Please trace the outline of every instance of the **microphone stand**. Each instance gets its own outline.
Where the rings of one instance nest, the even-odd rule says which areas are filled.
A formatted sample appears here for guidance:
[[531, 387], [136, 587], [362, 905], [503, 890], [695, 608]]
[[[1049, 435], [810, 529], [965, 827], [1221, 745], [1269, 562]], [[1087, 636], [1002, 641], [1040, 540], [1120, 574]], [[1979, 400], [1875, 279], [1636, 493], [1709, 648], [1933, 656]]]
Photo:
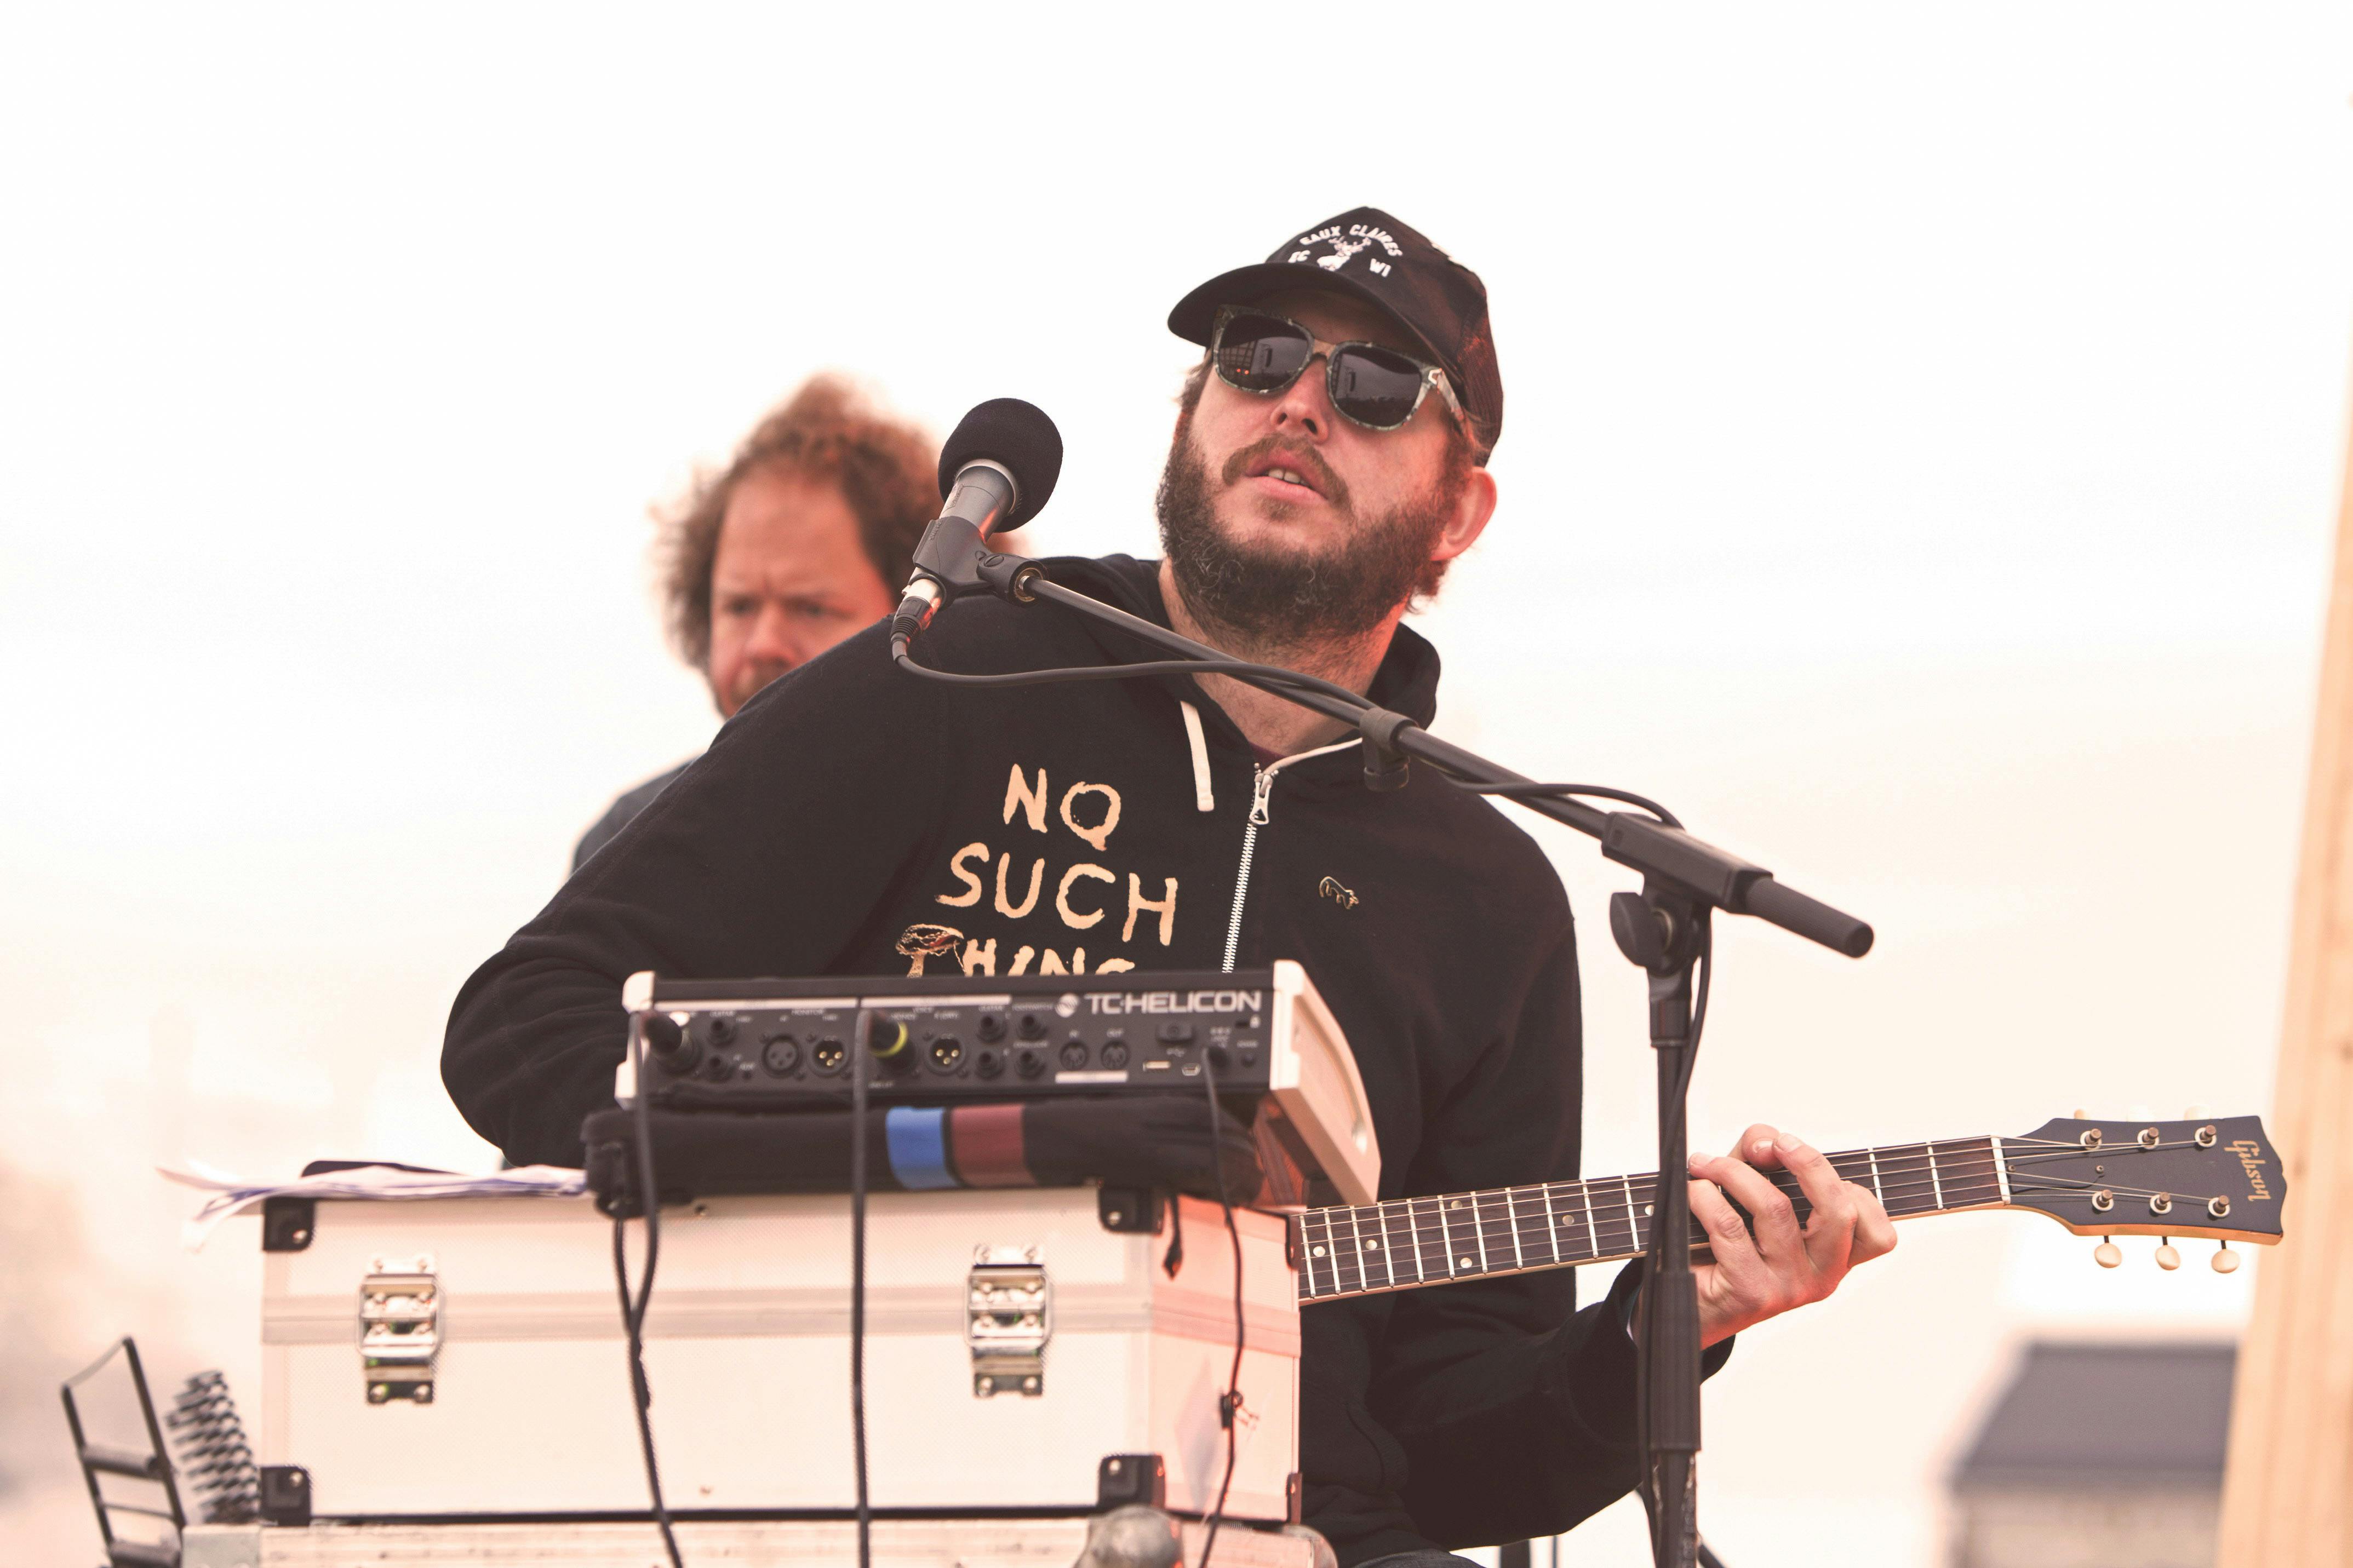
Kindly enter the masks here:
[[[1180, 661], [1200, 663], [1347, 725], [1362, 737], [1366, 784], [1377, 791], [1403, 787], [1411, 758], [1468, 784], [1504, 787], [1519, 805], [1597, 839], [1604, 856], [1642, 874], [1642, 891], [1611, 896], [1611, 931], [1622, 953], [1649, 975], [1649, 1027], [1658, 1071], [1659, 1172], [1638, 1317], [1638, 1423], [1656, 1568], [1697, 1568], [1704, 1550], [1697, 1536], [1694, 1458], [1700, 1447], [1701, 1352], [1685, 1168], [1687, 1096], [1695, 1048], [1694, 974], [1709, 958], [1715, 910], [1753, 916], [1851, 957], [1863, 957], [1874, 939], [1869, 924], [1777, 882], [1770, 872], [1705, 843], [1667, 819], [1599, 808], [1560, 794], [1428, 732], [1408, 718], [1308, 676], [1245, 667], [1214, 648], [1050, 580], [1035, 561], [987, 552], [976, 532], [943, 577], [950, 597], [979, 586], [1019, 605], [1045, 600], [1130, 634]], [[894, 657], [910, 664], [904, 638], [894, 638]]]

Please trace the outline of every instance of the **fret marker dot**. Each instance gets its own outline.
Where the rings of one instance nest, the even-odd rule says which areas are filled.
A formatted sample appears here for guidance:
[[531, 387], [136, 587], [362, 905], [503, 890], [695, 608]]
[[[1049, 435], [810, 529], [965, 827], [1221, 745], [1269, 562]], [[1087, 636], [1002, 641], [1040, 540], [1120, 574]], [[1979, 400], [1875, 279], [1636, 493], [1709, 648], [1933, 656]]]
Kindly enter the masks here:
[[1472, 1267], [1472, 1258], [1465, 1257], [1459, 1260], [1459, 1266], [1467, 1268]]
[[1372, 1240], [1367, 1240], [1363, 1245], [1366, 1251], [1376, 1251], [1379, 1249], [1379, 1242]]
[[1654, 1212], [1652, 1205], [1645, 1205], [1643, 1209], [1643, 1213], [1646, 1217], [1651, 1216]]
[[1313, 1247], [1312, 1251], [1313, 1255], [1319, 1258], [1325, 1255], [1325, 1249], [1323, 1246], [1319, 1245]]

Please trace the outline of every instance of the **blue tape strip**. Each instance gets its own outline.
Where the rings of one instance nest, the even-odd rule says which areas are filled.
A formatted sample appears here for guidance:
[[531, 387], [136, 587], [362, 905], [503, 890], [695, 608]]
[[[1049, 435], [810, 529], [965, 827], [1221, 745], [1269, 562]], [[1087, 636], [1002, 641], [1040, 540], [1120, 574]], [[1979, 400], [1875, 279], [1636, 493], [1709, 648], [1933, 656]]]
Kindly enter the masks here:
[[888, 1153], [892, 1174], [903, 1187], [913, 1190], [952, 1188], [961, 1184], [948, 1167], [944, 1131], [946, 1112], [942, 1109], [892, 1108], [887, 1111], [885, 1127]]

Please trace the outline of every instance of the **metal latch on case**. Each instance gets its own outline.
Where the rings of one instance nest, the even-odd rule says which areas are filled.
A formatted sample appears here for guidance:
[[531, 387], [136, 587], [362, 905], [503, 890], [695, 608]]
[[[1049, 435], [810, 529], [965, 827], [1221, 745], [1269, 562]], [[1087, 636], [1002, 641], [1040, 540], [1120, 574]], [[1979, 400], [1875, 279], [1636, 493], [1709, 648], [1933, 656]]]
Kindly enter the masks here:
[[375, 1258], [360, 1287], [360, 1349], [367, 1401], [381, 1405], [401, 1400], [422, 1404], [432, 1402], [439, 1339], [440, 1294], [431, 1255], [421, 1255], [412, 1258]]
[[985, 1398], [1007, 1392], [1034, 1397], [1043, 1394], [1043, 1355], [1052, 1331], [1050, 1286], [1038, 1247], [977, 1247], [969, 1277], [965, 1336], [970, 1352], [974, 1397]]

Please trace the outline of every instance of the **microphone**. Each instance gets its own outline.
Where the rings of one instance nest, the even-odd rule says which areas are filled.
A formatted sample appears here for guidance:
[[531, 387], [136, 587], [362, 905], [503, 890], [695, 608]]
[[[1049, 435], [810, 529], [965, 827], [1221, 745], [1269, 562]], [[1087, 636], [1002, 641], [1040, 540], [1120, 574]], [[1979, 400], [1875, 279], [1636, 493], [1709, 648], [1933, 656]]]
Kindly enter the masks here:
[[1050, 416], [1020, 399], [998, 398], [976, 405], [961, 421], [943, 448], [938, 475], [944, 502], [939, 515], [927, 528], [914, 553], [914, 568], [892, 622], [892, 648], [896, 656], [927, 626], [944, 602], [981, 585], [976, 567], [990, 535], [1021, 526], [1043, 509], [1058, 480], [1063, 455], [1060, 437]]

